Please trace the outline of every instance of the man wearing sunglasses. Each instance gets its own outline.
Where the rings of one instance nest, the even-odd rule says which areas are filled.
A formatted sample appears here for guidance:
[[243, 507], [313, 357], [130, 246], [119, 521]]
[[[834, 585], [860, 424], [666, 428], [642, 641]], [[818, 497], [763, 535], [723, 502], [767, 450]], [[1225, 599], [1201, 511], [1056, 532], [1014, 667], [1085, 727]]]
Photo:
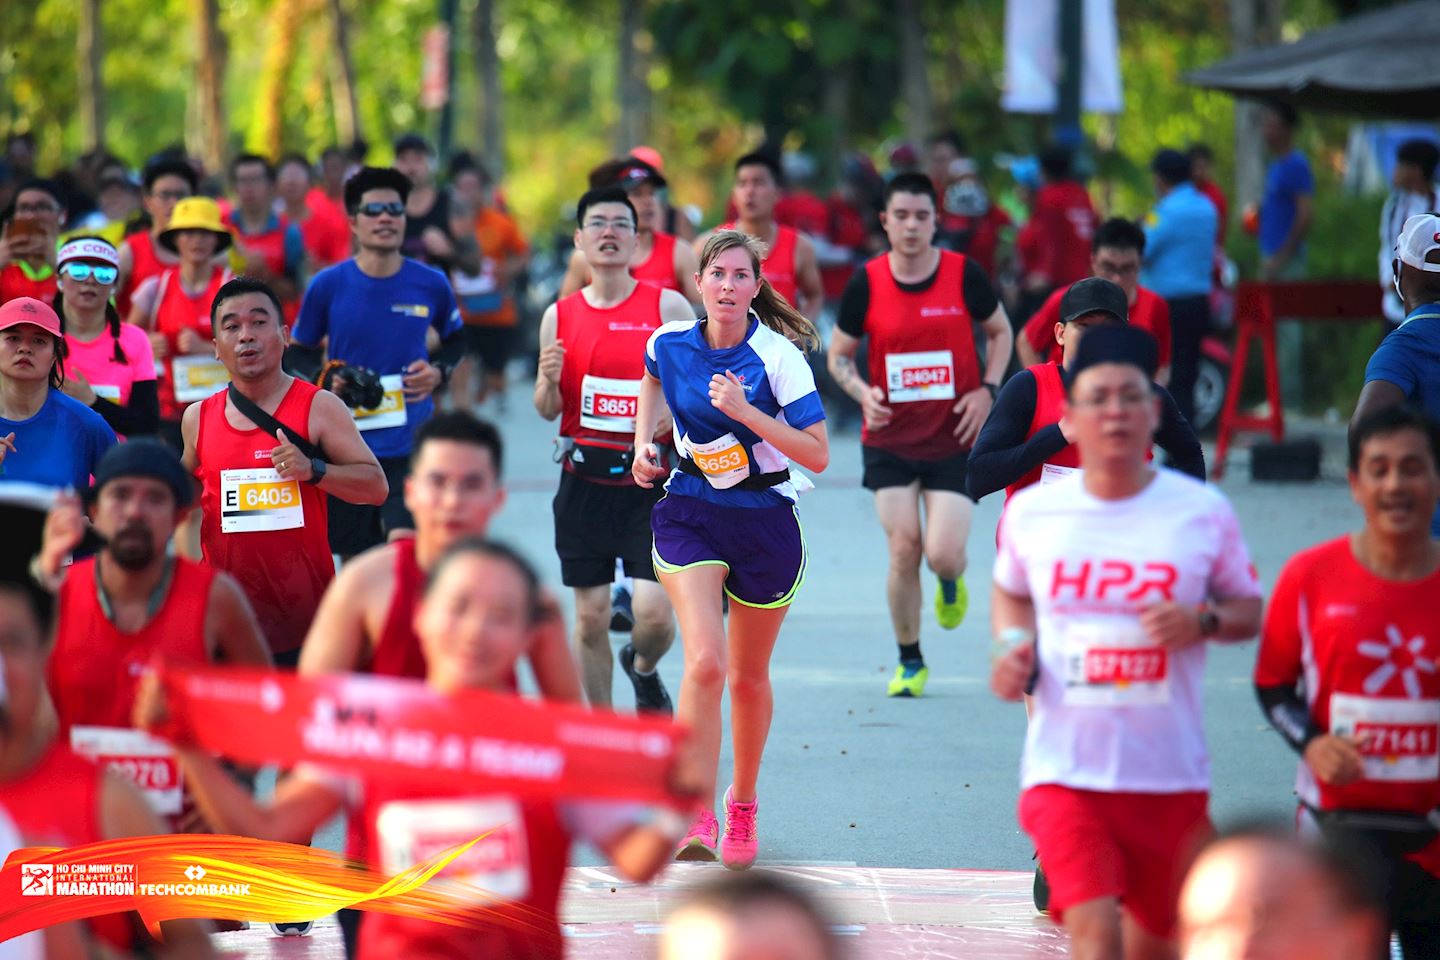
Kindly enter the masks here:
[[[358, 251], [354, 257], [317, 273], [305, 292], [286, 364], [300, 371], [317, 370], [323, 357], [378, 373], [385, 396], [379, 407], [352, 409], [360, 431], [386, 473], [390, 494], [383, 505], [350, 504], [332, 497], [329, 513], [331, 549], [344, 559], [412, 530], [413, 522], [402, 497], [415, 430], [434, 412], [433, 395], [463, 354], [462, 324], [454, 296], [446, 276], [402, 254], [410, 180], [393, 168], [364, 167], [345, 183], [345, 204]], [[441, 343], [433, 357], [427, 352], [428, 331], [434, 330]]]
[[64, 199], [58, 186], [53, 181], [36, 178], [21, 184], [16, 194], [11, 218], [6, 222], [0, 240], [0, 303], [20, 297], [31, 297], [52, 305], [57, 289], [55, 266], [58, 234], [65, 221]]

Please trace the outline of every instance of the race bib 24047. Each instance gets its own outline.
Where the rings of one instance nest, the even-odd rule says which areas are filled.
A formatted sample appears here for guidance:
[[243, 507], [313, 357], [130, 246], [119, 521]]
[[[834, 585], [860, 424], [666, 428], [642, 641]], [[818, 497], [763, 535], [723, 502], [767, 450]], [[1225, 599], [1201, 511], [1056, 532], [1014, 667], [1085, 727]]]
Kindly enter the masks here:
[[1364, 741], [1362, 748], [1366, 778], [1370, 780], [1411, 782], [1433, 780], [1440, 776], [1440, 748], [1436, 745], [1440, 732], [1440, 701], [1373, 697], [1336, 693], [1330, 697], [1330, 732], [1337, 735], [1358, 737]]
[[1065, 704], [1073, 706], [1127, 706], [1164, 704], [1170, 701], [1170, 679], [1168, 651], [1151, 640], [1138, 625], [1110, 621], [1093, 624], [1073, 623], [1065, 629]]
[[272, 468], [221, 471], [221, 533], [239, 533], [273, 531], [296, 528], [304, 526], [304, 515], [298, 481], [284, 479]]
[[356, 408], [352, 410], [352, 417], [356, 421], [357, 427], [361, 432], [385, 428], [406, 426], [407, 420], [403, 390], [403, 374], [381, 376], [380, 382], [384, 392], [384, 398], [379, 406], [374, 408]]
[[887, 354], [886, 361], [887, 396], [890, 403], [954, 399], [955, 393], [952, 352], [948, 350]]
[[599, 377], [586, 374], [582, 379], [580, 425], [587, 429], [633, 436], [641, 381]]

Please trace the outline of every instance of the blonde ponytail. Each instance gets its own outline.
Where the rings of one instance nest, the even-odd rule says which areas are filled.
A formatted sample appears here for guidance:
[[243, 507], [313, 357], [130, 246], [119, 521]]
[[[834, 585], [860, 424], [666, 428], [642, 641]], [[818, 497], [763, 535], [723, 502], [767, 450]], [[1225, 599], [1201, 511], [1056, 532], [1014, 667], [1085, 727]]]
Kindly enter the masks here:
[[702, 247], [699, 270], [702, 275], [710, 263], [727, 250], [739, 247], [745, 249], [750, 257], [754, 271], [761, 282], [751, 307], [764, 325], [787, 338], [803, 351], [817, 351], [821, 346], [820, 336], [814, 324], [800, 312], [763, 277], [760, 266], [767, 249], [761, 241], [739, 230], [716, 230]]

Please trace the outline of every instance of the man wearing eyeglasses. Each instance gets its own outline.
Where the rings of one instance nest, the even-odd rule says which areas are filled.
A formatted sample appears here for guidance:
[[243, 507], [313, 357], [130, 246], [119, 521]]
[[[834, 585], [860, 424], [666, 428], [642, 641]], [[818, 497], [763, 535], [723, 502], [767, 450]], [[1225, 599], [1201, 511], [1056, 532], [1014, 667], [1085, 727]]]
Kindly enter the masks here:
[[64, 201], [59, 186], [52, 181], [36, 178], [22, 183], [16, 193], [11, 219], [6, 222], [0, 240], [0, 303], [20, 297], [31, 297], [52, 305], [57, 291], [56, 260], [58, 234], [65, 221]]
[[159, 243], [159, 236], [168, 229], [171, 215], [179, 201], [194, 195], [198, 186], [194, 169], [182, 158], [159, 158], [148, 163], [142, 175], [143, 193], [142, 203], [150, 221], [150, 229], [129, 235], [120, 247], [120, 284], [116, 299], [117, 309], [122, 317], [129, 317], [132, 297], [147, 279], [160, 276], [165, 270], [178, 264], [178, 258]]
[[634, 582], [632, 642], [620, 651], [621, 666], [632, 682], [638, 708], [673, 714], [673, 706], [655, 668], [674, 638], [673, 614], [666, 594], [657, 581], [651, 558], [651, 510], [664, 491], [638, 488], [631, 475], [636, 409], [643, 375], [646, 342], [664, 322], [694, 322], [693, 308], [681, 293], [637, 280], [628, 269], [637, 247], [637, 212], [622, 186], [592, 188], [578, 201], [575, 242], [591, 282], [550, 307], [541, 320], [539, 368], [534, 395], [535, 408], [546, 420], [560, 419], [563, 470], [554, 504], [556, 546], [564, 582], [575, 593], [576, 637], [587, 699], [592, 705], [610, 707], [613, 666], [609, 630], [612, 615], [610, 588], [617, 559]]
[[990, 687], [1003, 700], [1033, 696], [1021, 767], [1020, 824], [1035, 843], [1050, 885], [1050, 914], [1067, 927], [1075, 957], [1173, 958], [1177, 903], [1183, 863], [1212, 828], [1208, 817], [1209, 763], [1203, 724], [1203, 685], [1207, 644], [1248, 640], [1258, 632], [1261, 613], [1260, 586], [1235, 514], [1218, 489], [1149, 462], [1147, 457], [1162, 406], [1152, 387], [1157, 353], [1152, 336], [1124, 325], [1087, 329], [1072, 364], [1064, 415], [1073, 423], [1083, 471], [1019, 492], [1009, 503], [993, 573], [991, 608], [997, 648]]
[[[1122, 218], [1111, 218], [1099, 227], [1093, 238], [1091, 264], [1093, 275], [1119, 285], [1126, 292], [1129, 325], [1149, 332], [1157, 340], [1158, 358], [1157, 383], [1166, 387], [1170, 378], [1171, 346], [1170, 310], [1164, 299], [1138, 283], [1146, 244], [1146, 235], [1138, 224]], [[1057, 358], [1054, 354], [1057, 346], [1054, 330], [1061, 319], [1060, 303], [1068, 286], [1054, 292], [1030, 318], [1016, 340], [1016, 353], [1022, 369]]]
[[[371, 370], [380, 377], [383, 399], [378, 407], [352, 407], [358, 427], [386, 474], [390, 493], [381, 506], [351, 504], [332, 498], [328, 512], [331, 549], [345, 559], [384, 541], [411, 532], [413, 522], [402, 498], [415, 429], [434, 413], [433, 392], [441, 386], [463, 353], [462, 326], [457, 304], [445, 274], [402, 255], [410, 180], [393, 168], [364, 167], [345, 183], [345, 204], [358, 251], [354, 257], [318, 272], [305, 292], [286, 364], [298, 370], [316, 370], [327, 354], [330, 363]], [[427, 335], [432, 329], [441, 343], [432, 357], [427, 348]]]

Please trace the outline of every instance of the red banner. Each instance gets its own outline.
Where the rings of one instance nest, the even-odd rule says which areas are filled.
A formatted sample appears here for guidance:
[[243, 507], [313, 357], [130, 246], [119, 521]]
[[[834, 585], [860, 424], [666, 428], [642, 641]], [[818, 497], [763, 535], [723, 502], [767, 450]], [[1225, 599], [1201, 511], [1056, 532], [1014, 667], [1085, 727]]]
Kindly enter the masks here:
[[473, 790], [540, 799], [570, 797], [666, 804], [683, 810], [693, 803], [671, 792], [668, 777], [683, 729], [670, 721], [529, 700], [513, 695], [482, 691], [437, 692], [421, 681], [360, 675], [301, 678], [291, 674], [239, 668], [161, 668], [172, 721], [160, 734], [174, 741], [192, 743], [241, 763], [291, 766], [308, 761], [356, 778], [402, 780], [409, 784], [433, 784], [442, 794]]

